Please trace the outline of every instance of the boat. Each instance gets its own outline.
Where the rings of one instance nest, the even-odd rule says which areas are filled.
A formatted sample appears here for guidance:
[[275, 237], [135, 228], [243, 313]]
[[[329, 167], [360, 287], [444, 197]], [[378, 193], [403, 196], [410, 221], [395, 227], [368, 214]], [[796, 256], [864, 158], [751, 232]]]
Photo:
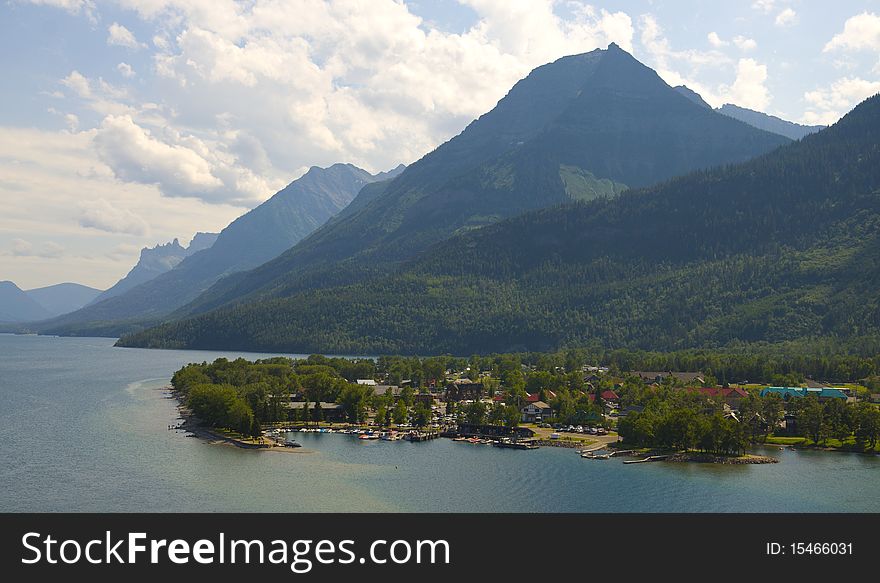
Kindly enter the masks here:
[[291, 439], [286, 439], [283, 444], [285, 447], [298, 448], [303, 446], [297, 442], [296, 441]]
[[363, 433], [358, 436], [358, 439], [363, 440], [371, 440], [380, 439], [380, 435], [379, 434], [371, 433]]

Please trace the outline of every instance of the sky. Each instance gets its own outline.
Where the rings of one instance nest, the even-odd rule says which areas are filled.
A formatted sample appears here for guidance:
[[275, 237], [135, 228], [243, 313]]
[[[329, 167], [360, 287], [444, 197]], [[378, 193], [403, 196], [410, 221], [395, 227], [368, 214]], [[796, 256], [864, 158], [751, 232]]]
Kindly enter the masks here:
[[311, 168], [346, 161], [375, 172], [410, 163], [461, 131], [471, 120], [491, 109], [516, 81], [541, 64], [616, 43], [659, 73], [671, 85], [686, 84], [714, 106], [733, 103], [802, 123], [832, 124], [863, 99], [880, 91], [880, 0], [745, 0], [725, 2], [686, 0], [573, 1], [561, 0], [0, 0], [0, 273], [0, 280], [12, 280], [25, 290], [68, 280], [104, 289], [126, 274], [137, 260], [140, 249], [179, 238], [184, 245], [197, 231], [216, 232]]

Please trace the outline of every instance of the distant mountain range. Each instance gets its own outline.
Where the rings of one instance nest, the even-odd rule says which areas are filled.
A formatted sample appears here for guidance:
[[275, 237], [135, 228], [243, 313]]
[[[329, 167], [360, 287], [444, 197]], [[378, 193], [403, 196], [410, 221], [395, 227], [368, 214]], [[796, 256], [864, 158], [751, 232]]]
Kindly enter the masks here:
[[[296, 328], [308, 319], [315, 296], [333, 305], [340, 316], [361, 302], [345, 291], [378, 281], [393, 287], [398, 272], [448, 240], [459, 240], [473, 230], [475, 236], [492, 223], [530, 211], [579, 201], [611, 204], [629, 188], [641, 188], [698, 170], [743, 162], [791, 142], [788, 138], [758, 129], [693, 102], [663, 82], [656, 73], [613, 44], [608, 49], [564, 58], [539, 68], [513, 87], [494, 109], [469, 125], [463, 132], [409, 167], [396, 179], [361, 192], [352, 207], [280, 256], [253, 270], [225, 278], [172, 316], [183, 321], [122, 341], [131, 345], [153, 345], [251, 347], [272, 344], [322, 347], [343, 345], [330, 331], [346, 324], [324, 311], [315, 312], [329, 319], [327, 330]], [[358, 313], [363, 319], [348, 324], [373, 328], [373, 348], [413, 348], [387, 329], [387, 323], [404, 316], [385, 311], [379, 303], [367, 304], [376, 311]], [[410, 322], [419, 324], [409, 333], [420, 335], [419, 325], [436, 326], [411, 314]], [[424, 296], [428, 302], [433, 294], [444, 295], [436, 289]], [[197, 340], [189, 334], [198, 327]]]
[[[184, 252], [177, 242], [147, 252], [151, 276], [161, 267], [164, 272], [130, 286], [125, 280], [119, 283], [123, 290], [64, 317], [42, 323], [37, 327], [41, 332], [61, 334], [116, 335], [126, 330], [136, 329], [162, 318], [192, 300], [222, 277], [260, 265], [289, 248], [348, 205], [365, 185], [394, 178], [403, 170], [403, 165], [389, 172], [373, 175], [350, 164], [336, 164], [326, 168], [314, 167], [263, 203], [237, 219], [215, 236], [213, 243], [194, 253]], [[127, 278], [142, 271], [136, 267]], [[164, 269], [172, 262], [172, 269]]]
[[845, 350], [880, 345], [880, 152], [880, 95], [863, 102], [834, 126], [745, 163], [697, 172], [644, 189], [634, 189], [617, 196], [532, 211], [481, 229], [459, 233], [387, 274], [347, 285], [300, 291], [295, 295], [245, 302], [120, 339], [123, 346], [254, 349], [302, 352], [459, 354], [552, 349], [590, 344], [653, 350], [740, 346], [744, 343], [799, 343]]
[[0, 322], [9, 323], [27, 322], [41, 320], [53, 317], [77, 310], [94, 300], [102, 291], [75, 283], [65, 283], [24, 291], [11, 281], [0, 281]]
[[[725, 104], [715, 110], [715, 111], [741, 121], [754, 127], [796, 140], [800, 139], [812, 133], [820, 131], [826, 127], [821, 125], [807, 126], [788, 121], [760, 112], [730, 104]], [[710, 105], [703, 100], [702, 96], [684, 85], [673, 88], [678, 92], [702, 107], [712, 109]]]

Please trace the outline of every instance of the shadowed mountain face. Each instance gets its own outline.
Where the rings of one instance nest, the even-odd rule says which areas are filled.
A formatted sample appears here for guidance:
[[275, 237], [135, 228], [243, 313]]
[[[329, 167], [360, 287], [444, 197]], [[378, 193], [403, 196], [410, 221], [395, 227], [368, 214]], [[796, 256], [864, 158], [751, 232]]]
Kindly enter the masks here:
[[40, 330], [49, 333], [72, 334], [117, 334], [121, 331], [160, 318], [190, 301], [223, 276], [260, 265], [292, 246], [346, 206], [364, 186], [378, 180], [386, 180], [398, 174], [400, 169], [374, 176], [350, 164], [337, 164], [325, 169], [315, 167], [262, 204], [234, 221], [219, 234], [211, 245], [195, 253], [187, 254], [168, 270], [120, 293], [60, 319], [41, 324]]
[[542, 209], [453, 237], [384, 277], [226, 308], [155, 328], [119, 341], [128, 346], [210, 348], [300, 352], [461, 354], [550, 349], [596, 342], [609, 346], [660, 350], [724, 346], [745, 342], [828, 342], [837, 348], [880, 346], [880, 305], [876, 291], [880, 283], [880, 96], [874, 96], [830, 128], [748, 162], [697, 173], [615, 197]]
[[572, 201], [615, 196], [625, 188], [644, 186], [701, 168], [743, 161], [788, 142], [786, 138], [761, 131], [695, 104], [664, 83], [653, 71], [613, 44], [608, 49], [564, 58], [534, 70], [528, 77], [517, 83], [493, 110], [471, 123], [462, 133], [419, 160], [388, 184], [364, 190], [368, 200], [355, 201], [358, 208], [332, 221], [277, 258], [249, 272], [226, 278], [174, 315], [180, 317], [206, 311], [229, 303], [290, 295], [306, 289], [351, 282], [383, 272], [459, 232], [477, 228], [526, 211]]

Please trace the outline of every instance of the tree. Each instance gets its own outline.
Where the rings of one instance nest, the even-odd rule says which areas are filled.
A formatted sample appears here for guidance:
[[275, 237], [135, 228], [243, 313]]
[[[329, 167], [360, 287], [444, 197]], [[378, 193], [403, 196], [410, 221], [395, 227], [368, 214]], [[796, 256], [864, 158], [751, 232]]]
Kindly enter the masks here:
[[807, 436], [816, 444], [823, 440], [827, 432], [827, 427], [825, 421], [824, 411], [816, 396], [812, 395], [803, 398], [799, 404], [799, 409], [797, 418], [799, 427], [801, 427]]
[[375, 414], [375, 422], [380, 426], [385, 426], [387, 418], [387, 410], [383, 403], [376, 409]]
[[400, 399], [405, 403], [407, 407], [411, 407], [414, 402], [414, 389], [410, 386], [404, 386], [400, 392]]
[[483, 424], [486, 416], [486, 405], [480, 401], [476, 401], [465, 406], [465, 418], [467, 423], [476, 424]]
[[873, 405], [869, 403], [859, 403], [856, 408], [855, 415], [857, 426], [855, 433], [857, 442], [863, 448], [874, 449], [880, 436], [880, 411]]
[[504, 408], [503, 424], [508, 427], [518, 427], [521, 421], [521, 413], [519, 408], [513, 405], [506, 405]]
[[394, 424], [399, 425], [403, 424], [407, 421], [408, 415], [408, 411], [407, 407], [405, 403], [401, 398], [396, 403], [394, 407], [392, 416]]
[[771, 432], [775, 431], [783, 416], [784, 410], [782, 399], [778, 395], [772, 394], [763, 398], [761, 402], [761, 414], [764, 424], [764, 442]]
[[421, 427], [426, 426], [431, 420], [431, 410], [429, 406], [423, 402], [418, 402], [413, 409], [412, 416], [414, 425]]

